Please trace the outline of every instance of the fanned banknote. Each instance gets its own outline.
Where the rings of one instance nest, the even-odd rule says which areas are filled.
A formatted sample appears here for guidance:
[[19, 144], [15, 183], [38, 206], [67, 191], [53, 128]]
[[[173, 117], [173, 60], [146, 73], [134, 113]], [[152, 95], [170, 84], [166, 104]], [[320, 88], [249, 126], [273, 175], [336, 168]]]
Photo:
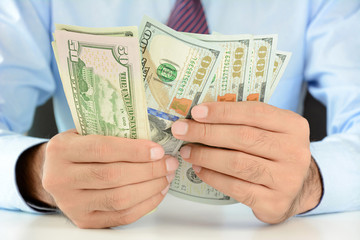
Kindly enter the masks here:
[[206, 43], [180, 33], [150, 18], [145, 16], [140, 27], [140, 49], [143, 57], [142, 62], [143, 72], [150, 125], [152, 139], [162, 145], [167, 153], [176, 153], [176, 150], [179, 146], [179, 140], [175, 139], [171, 134], [171, 126], [174, 121], [183, 118], [190, 118], [190, 109], [202, 101], [213, 78], [222, 55], [221, 48], [214, 44]]
[[290, 60], [292, 54], [289, 52], [281, 51], [277, 50], [276, 53], [274, 64], [273, 74], [272, 79], [269, 84], [270, 84], [270, 91], [266, 94], [265, 101], [265, 102], [269, 102], [268, 101], [273, 94], [281, 78], [284, 73], [287, 66]]
[[54, 33], [55, 41], [53, 45], [64, 89], [77, 131], [82, 135], [95, 134], [133, 138], [150, 139], [144, 88], [142, 79], [138, 39], [131, 36], [137, 36], [136, 27], [128, 27], [112, 29], [92, 29], [60, 25]]
[[265, 35], [261, 36], [254, 36], [254, 40], [253, 51], [250, 66], [250, 73], [249, 78], [245, 80], [245, 84], [244, 88], [243, 99], [247, 101], [258, 101], [265, 102], [266, 93], [270, 91], [270, 84], [267, 83], [272, 79], [274, 63], [275, 59], [275, 54], [277, 43], [277, 35]]

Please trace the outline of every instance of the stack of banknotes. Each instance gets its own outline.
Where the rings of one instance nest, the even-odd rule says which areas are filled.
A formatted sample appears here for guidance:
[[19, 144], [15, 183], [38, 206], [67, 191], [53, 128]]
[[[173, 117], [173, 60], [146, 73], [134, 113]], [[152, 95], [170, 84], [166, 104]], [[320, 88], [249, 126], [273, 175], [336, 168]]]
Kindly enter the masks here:
[[291, 53], [277, 50], [277, 35], [222, 35], [218, 33], [206, 35], [178, 32], [146, 16], [144, 16], [139, 32], [137, 27], [100, 28], [91, 28], [63, 25], [56, 25], [53, 47], [65, 93], [77, 131], [83, 135], [96, 134], [137, 139], [150, 139], [162, 145], [167, 153], [177, 157], [180, 164], [170, 188], [170, 193], [182, 198], [194, 201], [212, 204], [230, 204], [236, 201], [201, 181], [194, 172], [190, 164], [182, 160], [178, 152], [183, 143], [172, 136], [170, 127], [174, 121], [184, 118], [191, 118], [190, 111], [192, 107], [203, 102], [224, 101], [228, 102], [245, 101], [258, 101], [267, 102], [273, 93], [291, 57]]

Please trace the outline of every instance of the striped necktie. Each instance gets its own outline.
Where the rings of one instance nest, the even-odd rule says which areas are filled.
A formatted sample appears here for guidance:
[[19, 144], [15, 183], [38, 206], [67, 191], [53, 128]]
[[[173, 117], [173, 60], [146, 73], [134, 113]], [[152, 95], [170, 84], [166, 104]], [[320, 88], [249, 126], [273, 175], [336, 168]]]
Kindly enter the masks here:
[[209, 30], [204, 12], [203, 7], [200, 0], [177, 0], [168, 20], [167, 25], [175, 30], [185, 32], [208, 34]]

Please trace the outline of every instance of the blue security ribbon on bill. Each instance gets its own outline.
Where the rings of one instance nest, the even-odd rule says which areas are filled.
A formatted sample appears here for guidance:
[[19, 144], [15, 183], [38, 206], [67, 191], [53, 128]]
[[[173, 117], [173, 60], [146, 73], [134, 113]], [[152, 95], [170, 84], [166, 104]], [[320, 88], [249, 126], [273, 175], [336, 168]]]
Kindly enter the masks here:
[[179, 119], [180, 118], [174, 115], [163, 112], [152, 108], [148, 108], [147, 110], [148, 114], [161, 118], [172, 121], [175, 121]]

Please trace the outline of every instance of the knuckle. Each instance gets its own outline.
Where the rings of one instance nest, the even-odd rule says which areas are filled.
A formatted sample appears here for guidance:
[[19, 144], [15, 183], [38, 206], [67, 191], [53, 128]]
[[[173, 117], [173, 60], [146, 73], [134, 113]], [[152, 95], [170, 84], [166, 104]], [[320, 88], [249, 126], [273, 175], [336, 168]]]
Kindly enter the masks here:
[[265, 166], [259, 164], [255, 164], [249, 169], [248, 174], [248, 176], [247, 177], [249, 181], [254, 182], [259, 182], [260, 179], [266, 175], [270, 175], [270, 180], [271, 178], [271, 174]]
[[302, 116], [298, 114], [295, 114], [296, 117], [299, 125], [303, 127], [308, 127], [309, 125], [308, 121]]
[[232, 110], [232, 105], [230, 104], [224, 103], [223, 105], [222, 103], [221, 115], [222, 119], [230, 119], [232, 118], [233, 108]]
[[207, 158], [208, 160], [208, 156], [207, 153], [209, 152], [205, 150], [208, 150], [204, 147], [194, 146], [193, 145], [191, 150], [192, 158], [192, 162], [197, 164], [199, 165], [203, 165], [204, 161], [206, 161]]
[[148, 163], [150, 164], [150, 170], [151, 168], [150, 173], [150, 177], [151, 179], [155, 178], [159, 169], [157, 166], [159, 164], [156, 162], [152, 162]]
[[57, 188], [57, 183], [56, 178], [53, 178], [48, 175], [50, 174], [44, 174], [42, 178], [42, 185], [45, 190], [49, 192], [53, 192], [53, 190]]
[[305, 118], [298, 114], [294, 113], [294, 120], [296, 121], [297, 129], [300, 132], [307, 136], [309, 136], [310, 132], [310, 128], [309, 123]]
[[266, 131], [256, 129], [249, 127], [245, 127], [240, 130], [241, 129], [239, 129], [241, 136], [238, 141], [241, 141], [244, 146], [247, 147], [252, 147], [261, 148], [265, 147], [269, 149], [270, 150], [274, 150], [278, 149], [279, 145], [279, 141], [271, 137], [269, 133]]
[[132, 151], [132, 158], [136, 161], [140, 161], [149, 160], [150, 158], [150, 142], [146, 140], [142, 140], [136, 139], [136, 144], [133, 145]]
[[236, 156], [232, 158], [230, 158], [227, 162], [227, 168], [231, 171], [237, 174], [239, 174], [245, 171], [246, 167], [243, 165], [245, 165], [244, 160], [241, 156], [242, 155], [236, 154]]
[[235, 198], [236, 199], [240, 202], [250, 207], [254, 207], [256, 203], [256, 198], [251, 186], [248, 187], [248, 189], [244, 189], [243, 185], [242, 185], [238, 183], [233, 183], [231, 187], [230, 186], [230, 191], [234, 194]]
[[281, 150], [281, 144], [278, 138], [273, 137], [271, 136], [273, 135], [266, 131], [260, 131], [256, 130], [255, 137], [254, 146], [261, 147], [266, 149], [270, 152], [275, 152], [279, 151], [280, 148]]
[[268, 169], [257, 161], [252, 158], [248, 158], [244, 157], [241, 155], [237, 155], [234, 158], [229, 160], [228, 167], [231, 171], [237, 175], [241, 175], [241, 177], [246, 179], [247, 180], [255, 182], [259, 180], [264, 174], [269, 174]]
[[113, 211], [116, 211], [128, 208], [128, 205], [129, 207], [131, 201], [130, 198], [130, 192], [127, 190], [121, 190], [123, 191], [118, 191], [115, 193], [108, 195], [105, 199], [105, 203], [104, 203], [106, 208]]
[[60, 136], [57, 135], [50, 139], [46, 146], [46, 155], [50, 157], [53, 156], [57, 156], [59, 152], [60, 153], [63, 152], [65, 149], [66, 144], [62, 141]]
[[69, 178], [65, 177], [61, 177], [57, 174], [54, 174], [54, 171], [48, 172], [50, 171], [44, 171], [43, 174], [41, 181], [41, 183], [43, 187], [46, 191], [50, 193], [54, 193], [58, 191], [63, 191], [66, 187], [69, 182]]
[[262, 102], [254, 102], [254, 106], [255, 105], [252, 109], [254, 114], [268, 115], [273, 114], [278, 110], [278, 108]]
[[211, 138], [212, 134], [212, 126], [211, 124], [201, 123], [201, 132], [199, 136], [200, 140], [200, 141], [209, 140], [207, 139]]
[[299, 146], [292, 150], [292, 159], [299, 167], [306, 168], [306, 170], [309, 166], [311, 162], [311, 153], [309, 148], [307, 147], [303, 147]]
[[269, 134], [265, 131], [261, 131], [261, 132], [257, 134], [253, 134], [255, 135], [255, 139], [254, 144], [256, 146], [263, 146], [268, 144], [272, 144], [272, 140], [274, 139], [269, 139]]
[[93, 179], [98, 180], [102, 182], [110, 183], [117, 182], [118, 179], [122, 177], [121, 176], [123, 173], [121, 165], [119, 168], [111, 167], [97, 166], [93, 166], [91, 167], [90, 168], [90, 178]]
[[146, 163], [143, 165], [145, 166], [144, 177], [147, 179], [155, 179], [162, 176], [166, 175], [168, 173], [166, 167], [166, 161], [167, 160], [163, 159], [159, 161], [157, 161]]
[[264, 138], [267, 140], [265, 140], [267, 148], [269, 152], [274, 153], [274, 152], [277, 153], [283, 148], [281, 145], [281, 143], [279, 139], [277, 138], [273, 138], [269, 136], [269, 134], [267, 134], [267, 136]]
[[259, 149], [259, 148], [268, 150], [270, 152], [276, 152], [280, 150], [282, 148], [281, 145], [280, 139], [274, 137], [273, 133], [263, 130], [258, 129], [251, 127], [241, 126], [243, 127], [239, 127], [234, 131], [237, 131], [235, 135], [233, 136], [239, 136], [234, 139], [234, 147], [242, 146], [246, 148], [254, 148]]
[[204, 131], [203, 132], [203, 139], [207, 139], [207, 138], [212, 136], [212, 125], [208, 124], [203, 124]]
[[[166, 169], [166, 163], [164, 161], [160, 162], [161, 161], [157, 161], [155, 162], [151, 162], [149, 163], [151, 167], [150, 174], [150, 178], [153, 179], [160, 175], [160, 171], [163, 172], [167, 172]], [[162, 166], [161, 168], [159, 165], [160, 163]]]
[[247, 193], [245, 196], [244, 194], [243, 203], [244, 204], [251, 207], [255, 206], [256, 203], [256, 199], [254, 193]]
[[97, 138], [94, 142], [92, 147], [91, 148], [92, 153], [100, 162], [104, 162], [109, 154], [110, 152], [111, 154], [111, 149], [108, 144], [104, 141], [103, 142], [103, 138]]
[[237, 133], [236, 135], [241, 137], [236, 138], [238, 142], [239, 140], [241, 144], [247, 146], [251, 146], [255, 143], [256, 139], [255, 133], [253, 129], [249, 127], [239, 127], [241, 128], [237, 128]]

